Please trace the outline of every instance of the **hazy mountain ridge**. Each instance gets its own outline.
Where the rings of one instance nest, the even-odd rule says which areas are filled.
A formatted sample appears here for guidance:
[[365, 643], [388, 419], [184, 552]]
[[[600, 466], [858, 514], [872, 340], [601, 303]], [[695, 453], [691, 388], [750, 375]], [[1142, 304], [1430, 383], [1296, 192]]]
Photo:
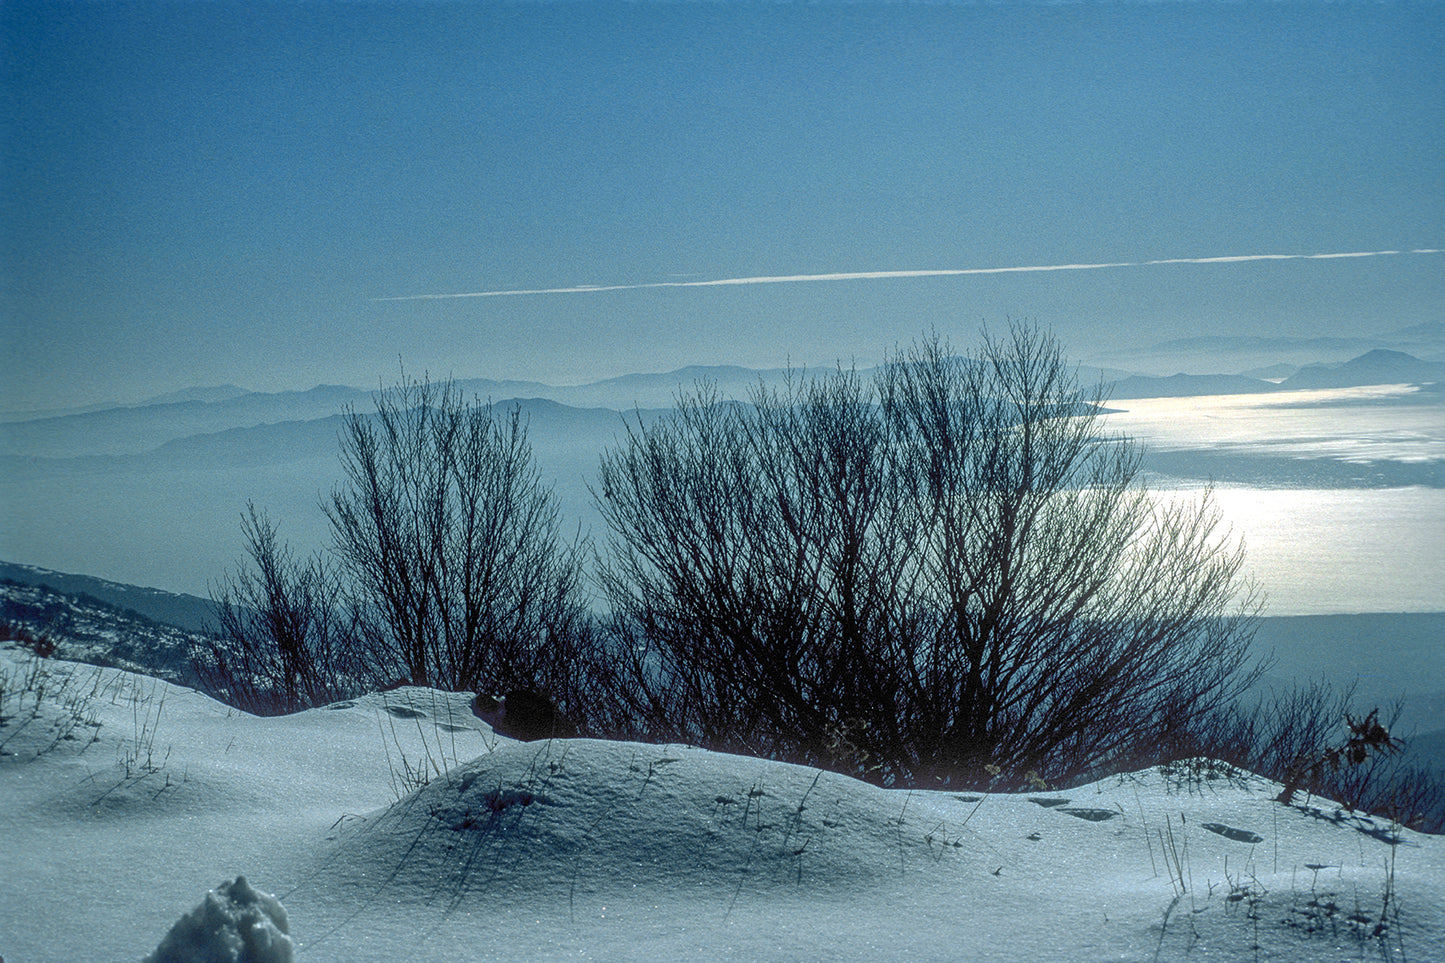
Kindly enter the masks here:
[[[347, 415], [338, 414], [318, 419], [272, 423], [174, 439], [146, 454], [126, 457], [153, 463], [163, 461], [193, 465], [204, 465], [268, 464], [318, 458], [335, 464], [347, 423]], [[520, 411], [534, 451], [552, 451], [570, 446], [579, 436], [607, 439], [623, 429], [623, 414], [608, 408], [577, 408], [542, 398], [511, 398], [494, 403], [497, 418], [506, 417], [513, 409]], [[643, 412], [645, 418], [655, 413]]]
[[1329, 388], [1344, 388], [1388, 384], [1434, 384], [1445, 380], [1445, 363], [1428, 361], [1402, 351], [1376, 348], [1342, 362], [1309, 364], [1295, 369], [1278, 382], [1248, 375], [1178, 373], [1167, 377], [1133, 375], [1110, 384], [1110, 397], [1118, 399], [1261, 393]]
[[[367, 412], [373, 395], [358, 389], [324, 386], [306, 392], [254, 393], [212, 402], [193, 400], [0, 425], [0, 504], [4, 511], [0, 553], [11, 558], [72, 570], [88, 566], [114, 577], [201, 592], [243, 555], [239, 520], [249, 501], [271, 514], [285, 539], [307, 551], [331, 538], [319, 505], [342, 479], [339, 445], [346, 405]], [[724, 397], [744, 395], [761, 380], [783, 378], [782, 370], [692, 367], [661, 374], [635, 375], [565, 390], [574, 401], [613, 401], [584, 407], [538, 393], [508, 399], [486, 390], [501, 385], [547, 388], [527, 383], [459, 381], [462, 393], [493, 400], [500, 413], [515, 405], [522, 410], [543, 483], [553, 488], [564, 525], [601, 535], [604, 527], [590, 493], [604, 449], [625, 441], [628, 424], [669, 416], [674, 392], [707, 381]], [[1320, 457], [1292, 457], [1231, 447], [1173, 452], [1156, 445], [1146, 454], [1145, 469], [1169, 479], [1199, 479], [1264, 487], [1379, 489], [1404, 487], [1445, 488], [1445, 466], [1437, 459], [1383, 459], [1366, 465], [1345, 450]], [[1194, 393], [1275, 392], [1274, 405], [1294, 404], [1278, 385], [1231, 375], [1215, 377], [1127, 378], [1114, 398], [1174, 396]], [[1445, 399], [1439, 390], [1423, 390], [1373, 399], [1348, 398], [1348, 405], [1412, 405], [1417, 419]], [[1111, 372], [1080, 366], [1078, 375], [1085, 387], [1100, 383]], [[664, 398], [656, 407], [633, 408], [633, 399]], [[1300, 405], [1321, 405], [1317, 397], [1299, 393]]]
[[[156, 399], [151, 403], [37, 418], [0, 421], [0, 454], [30, 458], [65, 458], [86, 455], [132, 455], [152, 451], [180, 439], [238, 429], [327, 419], [347, 410], [374, 411], [375, 392], [346, 386], [323, 385], [304, 391], [235, 393], [234, 386], [189, 389]], [[578, 386], [551, 386], [535, 382], [477, 379], [457, 380], [456, 386], [463, 394], [499, 404], [520, 403], [534, 407], [543, 400], [572, 409], [624, 411], [671, 408], [679, 392], [689, 392], [706, 383], [724, 397], [745, 398], [760, 385], [779, 387], [789, 374], [788, 369], [753, 369], [736, 366], [692, 366], [665, 373], [637, 373]], [[1086, 384], [1102, 381], [1109, 396], [1117, 399], [1251, 393], [1303, 388], [1346, 387], [1388, 383], [1427, 383], [1445, 380], [1445, 365], [1390, 349], [1372, 348], [1348, 360], [1301, 367], [1279, 384], [1239, 374], [1179, 372], [1167, 377], [1139, 374], [1121, 375], [1118, 369], [1080, 367], [1080, 380]], [[1164, 345], [1285, 343], [1291, 339], [1199, 338]], [[1301, 343], [1343, 343], [1340, 339], [1312, 339]], [[824, 369], [796, 369], [798, 375]]]
[[1431, 322], [1394, 330], [1376, 335], [1344, 338], [1332, 337], [1277, 337], [1208, 335], [1164, 341], [1153, 346], [1101, 352], [1098, 356], [1086, 356], [1086, 360], [1128, 368], [1139, 374], [1157, 377], [1177, 373], [1204, 375], [1225, 372], [1249, 373], [1282, 365], [1299, 368], [1314, 364], [1339, 364], [1377, 349], [1401, 351], [1431, 362], [1445, 361], [1445, 323]]
[[[339, 455], [345, 417], [334, 413], [324, 418], [251, 426], [176, 438], [148, 451], [119, 455], [97, 454], [43, 458], [0, 455], [0, 504], [10, 519], [1, 532], [11, 558], [74, 570], [92, 564], [105, 573], [140, 580], [159, 568], [186, 575], [155, 583], [201, 591], [241, 559], [240, 517], [252, 501], [278, 524], [283, 539], [305, 550], [328, 542], [330, 534], [319, 506], [343, 479]], [[624, 414], [608, 409], [578, 409], [542, 398], [499, 402], [498, 416], [515, 406], [521, 410], [542, 482], [553, 490], [567, 528], [599, 526], [587, 491], [603, 448], [626, 435], [625, 423], [666, 414], [652, 409]]]
[[[208, 454], [225, 450], [263, 460], [288, 460], [321, 444], [328, 454], [334, 454], [348, 404], [363, 415], [373, 410], [369, 394], [365, 402], [333, 392], [334, 404], [318, 404], [313, 397], [300, 405], [302, 417], [283, 417], [296, 412], [296, 406], [282, 402], [260, 421], [253, 417], [260, 412], [196, 411], [199, 402], [178, 403], [188, 410], [178, 413], [173, 405], [139, 409], [117, 409], [25, 423], [0, 424], [0, 459], [56, 461], [90, 459], [140, 460]], [[623, 414], [617, 409], [601, 407], [576, 407], [541, 397], [509, 398], [492, 402], [499, 414], [518, 406], [530, 424], [548, 427], [566, 422], [574, 429], [585, 425], [588, 430], [606, 425], [621, 427]]]
[[[780, 387], [789, 373], [788, 369], [756, 369], [731, 365], [694, 365], [668, 372], [630, 374], [568, 389], [556, 389], [553, 397], [570, 404], [607, 407], [627, 411], [637, 408], [673, 408], [679, 392], [692, 392], [700, 386], [707, 385], [726, 397], [745, 399], [760, 385]], [[823, 369], [816, 368], [802, 369], [793, 369], [793, 375], [811, 374]]]
[[1110, 385], [1109, 398], [1116, 399], [1174, 397], [1232, 394], [1261, 393], [1279, 390], [1279, 386], [1273, 382], [1241, 375], [1193, 375], [1180, 373], [1167, 377], [1132, 376], [1114, 382]]
[[371, 406], [371, 394], [352, 388], [324, 385], [301, 392], [249, 393], [222, 401], [193, 400], [127, 407], [0, 424], [0, 453], [30, 457], [68, 457], [91, 454], [120, 455], [150, 451], [174, 439], [246, 427], [290, 421], [303, 421], [334, 416], [350, 406], [365, 411]]
[[1415, 383], [1437, 383], [1445, 379], [1445, 364], [1424, 361], [1408, 353], [1385, 349], [1375, 349], [1342, 363], [1309, 365], [1284, 380], [1279, 387], [1284, 390], [1352, 387], [1376, 384]]

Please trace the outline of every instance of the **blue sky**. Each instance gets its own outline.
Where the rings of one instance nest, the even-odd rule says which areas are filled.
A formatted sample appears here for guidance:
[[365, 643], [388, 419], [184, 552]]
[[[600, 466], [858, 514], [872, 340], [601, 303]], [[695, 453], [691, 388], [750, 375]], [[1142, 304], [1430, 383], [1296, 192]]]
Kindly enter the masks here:
[[568, 383], [697, 363], [869, 362], [932, 327], [968, 344], [981, 325], [1023, 315], [1052, 326], [1074, 353], [1200, 333], [1360, 334], [1442, 319], [1445, 261], [1440, 254], [1147, 265], [1092, 269], [401, 300], [412, 296], [803, 275], [1121, 263], [1250, 255], [1429, 250], [1445, 247], [1445, 11], [1441, 3], [704, 4], [700, 3], [59, 3], [7, 0], [0, 7], [0, 267], [5, 409], [141, 397], [185, 386], [231, 382], [262, 391], [391, 380], [397, 369]]

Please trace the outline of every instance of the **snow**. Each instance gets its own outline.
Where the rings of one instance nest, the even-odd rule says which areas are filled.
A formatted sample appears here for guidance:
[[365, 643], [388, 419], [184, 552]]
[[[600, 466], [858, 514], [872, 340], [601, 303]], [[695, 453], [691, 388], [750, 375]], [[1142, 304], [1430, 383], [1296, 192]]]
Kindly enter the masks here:
[[[521, 743], [497, 735], [470, 711], [471, 694], [404, 688], [282, 718], [249, 717], [194, 691], [118, 670], [47, 660], [0, 648], [0, 956], [10, 962], [194, 959], [281, 960], [313, 961], [970, 959], [983, 961], [1445, 959], [1445, 838], [1418, 834], [1317, 798], [1276, 804], [1277, 783], [1205, 763], [1110, 776], [1085, 786], [1020, 794], [885, 790], [837, 774], [694, 748], [577, 739]], [[174, 924], [213, 907], [233, 938], [248, 926], [270, 933], [273, 954], [168, 956], [159, 948]]]
[[207, 893], [201, 904], [177, 922], [154, 953], [145, 958], [144, 963], [294, 963], [294, 945], [288, 936], [288, 923], [285, 910], [273, 896], [257, 892], [242, 876]]

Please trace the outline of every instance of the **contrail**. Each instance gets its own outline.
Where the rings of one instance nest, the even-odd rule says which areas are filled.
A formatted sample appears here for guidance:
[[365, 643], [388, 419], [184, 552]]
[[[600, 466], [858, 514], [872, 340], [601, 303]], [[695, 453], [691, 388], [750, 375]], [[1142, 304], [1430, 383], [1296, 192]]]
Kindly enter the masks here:
[[747, 277], [722, 279], [601, 285], [583, 285], [567, 287], [484, 291], [463, 293], [429, 294], [373, 298], [372, 301], [401, 301], [591, 293], [664, 288], [681, 288], [838, 281], [935, 277], [1040, 272], [1094, 270], [1180, 264], [1228, 264], [1261, 261], [1318, 260], [1375, 257], [1406, 254], [1445, 254], [1445, 249], [1413, 249], [1309, 254], [1264, 254], [1186, 258], [1173, 258], [1138, 261], [975, 268], [903, 270]]

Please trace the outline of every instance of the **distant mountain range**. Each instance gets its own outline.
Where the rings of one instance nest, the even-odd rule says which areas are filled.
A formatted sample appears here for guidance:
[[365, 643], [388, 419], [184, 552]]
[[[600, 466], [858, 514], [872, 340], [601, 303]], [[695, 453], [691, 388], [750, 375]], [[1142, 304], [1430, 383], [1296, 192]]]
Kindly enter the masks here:
[[1180, 373], [1167, 377], [1131, 376], [1110, 384], [1109, 398], [1115, 399], [1148, 398], [1257, 393], [1279, 390], [1279, 384], [1270, 381], [1239, 375], [1193, 375]]
[[[211, 403], [214, 430], [184, 433], [194, 420], [173, 420], [174, 404], [0, 425], [0, 551], [9, 558], [61, 568], [83, 564], [116, 577], [201, 593], [239, 562], [245, 550], [238, 522], [249, 501], [271, 514], [286, 541], [308, 548], [328, 542], [330, 534], [319, 505], [342, 479], [338, 450], [345, 418], [331, 410], [315, 418], [261, 421], [253, 406], [244, 410], [247, 425], [227, 426], [225, 408], [254, 397]], [[624, 434], [626, 419], [657, 417], [657, 408], [626, 413], [604, 408], [576, 408], [547, 399], [501, 401], [522, 410], [537, 465], [569, 524], [599, 525], [587, 486], [596, 471], [602, 449]], [[275, 414], [295, 414], [286, 398]]]
[[1131, 376], [1112, 383], [1110, 397], [1119, 399], [1253, 393], [1311, 389], [1356, 387], [1384, 384], [1424, 384], [1445, 381], [1445, 363], [1425, 361], [1403, 352], [1384, 349], [1374, 349], [1344, 362], [1303, 366], [1278, 382], [1245, 375], [1209, 374], [1198, 375], [1178, 374], [1168, 377]]
[[[217, 389], [215, 399], [160, 400], [147, 404], [46, 415], [27, 419], [12, 415], [8, 421], [0, 421], [0, 454], [36, 458], [67, 458], [85, 455], [131, 455], [151, 451], [178, 439], [230, 431], [337, 417], [348, 409], [364, 413], [375, 411], [373, 391], [326, 384], [306, 391], [269, 393], [249, 392], [237, 395], [227, 388]], [[538, 383], [473, 379], [454, 383], [461, 394], [507, 405], [518, 403], [531, 413], [549, 406], [552, 414], [563, 408], [594, 411], [605, 408], [615, 424], [617, 412], [672, 407], [679, 391], [689, 391], [705, 381], [725, 396], [744, 397], [759, 383], [780, 384], [785, 373], [733, 367], [692, 367], [666, 373], [633, 375], [576, 387], [556, 387]], [[202, 388], [181, 394], [208, 394]]]
[[1309, 389], [1350, 387], [1379, 384], [1418, 383], [1437, 383], [1445, 379], [1445, 363], [1425, 361], [1403, 352], [1381, 349], [1376, 349], [1343, 363], [1325, 365], [1319, 364], [1306, 366], [1282, 382], [1280, 387], [1287, 389]]
[[1085, 357], [1090, 363], [1128, 368], [1138, 374], [1157, 376], [1176, 373], [1207, 374], [1214, 372], [1244, 373], [1257, 376], [1263, 368], [1285, 372], [1268, 376], [1278, 378], [1308, 365], [1337, 364], [1379, 349], [1408, 353], [1419, 359], [1432, 362], [1445, 362], [1445, 322], [1431, 322], [1394, 330], [1381, 335], [1344, 338], [1312, 338], [1237, 336], [1203, 336], [1165, 341], [1149, 347], [1142, 346]]
[[[12, 415], [0, 422], [0, 456], [67, 458], [88, 455], [120, 456], [150, 452], [182, 439], [238, 430], [335, 418], [345, 410], [374, 411], [374, 391], [326, 384], [305, 391], [251, 392], [229, 385], [191, 389], [162, 396], [142, 404], [31, 417]], [[1427, 383], [1445, 380], [1445, 361], [1424, 359], [1393, 349], [1373, 347], [1348, 360], [1274, 369], [1293, 372], [1279, 382], [1242, 374], [1184, 372], [1162, 377], [1094, 367], [1080, 368], [1081, 381], [1105, 381], [1112, 398], [1173, 397], [1396, 383]], [[781, 386], [788, 373], [782, 369], [759, 370], [733, 366], [695, 366], [664, 373], [634, 374], [578, 386], [551, 386], [536, 382], [475, 379], [455, 382], [462, 394], [536, 409], [546, 403], [574, 409], [605, 409], [611, 412], [671, 408], [678, 394], [706, 383], [726, 397], [745, 398], [759, 386]], [[1222, 356], [1243, 345], [1253, 351], [1264, 345], [1281, 352], [1290, 346], [1354, 345], [1358, 342], [1335, 339], [1210, 338], [1166, 342], [1155, 349], [1207, 349]], [[1425, 342], [1441, 333], [1442, 325], [1421, 325], [1398, 333]], [[245, 442], [245, 435], [232, 435], [229, 442]], [[251, 436], [259, 445], [262, 435]]]
[[[90, 566], [117, 577], [203, 592], [244, 552], [238, 521], [249, 500], [271, 513], [284, 537], [301, 546], [323, 545], [331, 536], [318, 506], [341, 479], [337, 445], [347, 408], [366, 414], [374, 411], [373, 391], [329, 384], [304, 391], [259, 393], [228, 386], [188, 389], [145, 404], [0, 421], [0, 555], [60, 567]], [[708, 382], [724, 397], [744, 398], [758, 386], [778, 387], [788, 372], [723, 366], [624, 376], [586, 385], [557, 387], [533, 382], [481, 380], [457, 382], [462, 393], [521, 408], [541, 476], [556, 495], [561, 516], [586, 531], [603, 528], [588, 488], [604, 449], [623, 439], [628, 420], [666, 417], [679, 393]], [[1351, 358], [1291, 368], [1281, 382], [1233, 373], [1182, 373], [1161, 379], [1119, 369], [1079, 368], [1081, 383], [1104, 384], [1112, 399], [1276, 392], [1293, 389], [1407, 382], [1437, 386], [1411, 394], [1408, 404], [1439, 404], [1445, 364], [1392, 349], [1372, 348]], [[1286, 468], [1344, 486], [1434, 485], [1439, 463], [1371, 468], [1336, 462], [1201, 459], [1209, 453], [1156, 453], [1150, 467], [1172, 477], [1248, 480]]]

